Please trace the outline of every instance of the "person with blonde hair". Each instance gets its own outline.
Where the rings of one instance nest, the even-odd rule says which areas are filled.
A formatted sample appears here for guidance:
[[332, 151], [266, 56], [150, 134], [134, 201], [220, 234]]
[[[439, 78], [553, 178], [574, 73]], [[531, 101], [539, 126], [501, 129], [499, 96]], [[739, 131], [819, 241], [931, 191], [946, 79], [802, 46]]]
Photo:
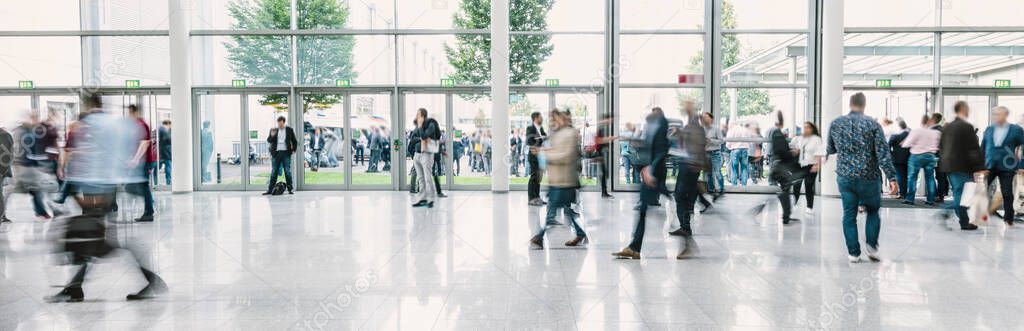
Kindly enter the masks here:
[[576, 189], [580, 187], [579, 178], [579, 165], [582, 156], [579, 147], [581, 142], [579, 132], [572, 127], [571, 120], [568, 115], [556, 109], [549, 113], [552, 132], [549, 147], [531, 149], [532, 154], [544, 153], [549, 185], [547, 214], [545, 224], [541, 226], [539, 231], [531, 240], [532, 248], [542, 250], [544, 237], [548, 225], [555, 223], [555, 218], [559, 210], [565, 210], [565, 214], [576, 235], [574, 239], [565, 242], [565, 246], [574, 247], [587, 243], [587, 235], [577, 221], [578, 215], [570, 205], [575, 200]]

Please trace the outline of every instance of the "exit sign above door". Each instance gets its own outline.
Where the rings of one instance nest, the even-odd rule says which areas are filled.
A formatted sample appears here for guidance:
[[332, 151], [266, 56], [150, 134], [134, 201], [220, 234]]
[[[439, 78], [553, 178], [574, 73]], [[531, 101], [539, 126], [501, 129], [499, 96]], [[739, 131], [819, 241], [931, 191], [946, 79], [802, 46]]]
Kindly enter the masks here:
[[877, 79], [875, 83], [876, 88], [891, 88], [892, 86], [892, 80], [890, 79]]
[[994, 85], [995, 88], [1010, 88], [1012, 85], [1011, 80], [995, 80]]

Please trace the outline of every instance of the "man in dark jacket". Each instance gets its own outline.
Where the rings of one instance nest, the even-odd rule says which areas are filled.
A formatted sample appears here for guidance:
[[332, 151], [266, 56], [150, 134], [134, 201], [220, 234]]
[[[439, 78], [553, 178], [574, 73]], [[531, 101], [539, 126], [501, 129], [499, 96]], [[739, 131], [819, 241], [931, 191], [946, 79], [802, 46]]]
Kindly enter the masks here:
[[[673, 235], [680, 235], [686, 237], [692, 236], [691, 220], [695, 203], [700, 193], [697, 188], [700, 172], [707, 170], [706, 145], [706, 134], [696, 110], [696, 104], [690, 100], [685, 100], [683, 107], [683, 115], [688, 119], [686, 125], [674, 134], [672, 138], [677, 140], [683, 152], [677, 163], [679, 170], [674, 191], [674, 196], [676, 203], [676, 213], [680, 224], [680, 228], [669, 233]], [[681, 254], [676, 258], [686, 258]]]
[[[527, 155], [530, 175], [528, 185], [528, 200], [530, 205], [539, 206], [546, 203], [540, 197], [540, 184], [543, 174], [540, 168], [538, 157], [532, 153]], [[530, 115], [533, 122], [526, 130], [526, 143], [529, 148], [539, 148], [543, 146], [543, 142], [547, 135], [543, 127], [543, 118], [539, 112], [534, 112]]]
[[797, 153], [791, 149], [786, 135], [782, 131], [784, 124], [784, 118], [782, 112], [777, 112], [777, 120], [774, 127], [769, 131], [769, 137], [771, 145], [772, 157], [772, 165], [771, 170], [772, 178], [776, 184], [780, 187], [778, 197], [782, 211], [782, 220], [783, 224], [789, 224], [791, 220], [791, 203], [790, 199], [792, 186], [804, 177], [797, 157]]
[[[282, 116], [277, 119], [278, 126], [270, 130], [267, 140], [272, 158], [272, 168], [267, 191], [262, 195], [270, 195], [274, 187], [281, 172], [283, 172], [285, 176], [289, 194], [293, 194], [293, 181], [291, 169], [291, 159], [292, 155], [297, 149], [298, 142], [293, 129], [286, 125], [286, 118]], [[283, 135], [281, 131], [285, 131]]]
[[7, 223], [11, 222], [6, 216], [6, 192], [4, 192], [5, 183], [7, 179], [12, 177], [11, 172], [11, 167], [14, 159], [13, 148], [13, 139], [12, 135], [0, 126], [0, 223]]
[[661, 180], [657, 177], [666, 175], [665, 163], [669, 149], [669, 142], [667, 138], [668, 122], [663, 112], [659, 107], [655, 107], [647, 117], [643, 131], [642, 144], [638, 149], [639, 166], [641, 167], [641, 176], [642, 182], [639, 200], [637, 208], [638, 214], [635, 223], [630, 245], [621, 251], [612, 254], [615, 258], [626, 259], [639, 259], [645, 231], [647, 210], [650, 202], [656, 200], [661, 192], [659, 184]]
[[164, 168], [165, 185], [171, 185], [172, 154], [171, 125], [171, 120], [164, 120], [161, 127], [158, 130], [159, 168]]
[[902, 142], [910, 135], [905, 122], [900, 118], [897, 122], [901, 132], [892, 135], [889, 141], [889, 145], [897, 175], [897, 182], [899, 187], [898, 192], [898, 199], [904, 199], [908, 189], [907, 177], [908, 165], [910, 154], [910, 149], [902, 147]]
[[[949, 192], [950, 186], [949, 179], [947, 173], [942, 169], [941, 164], [936, 167], [936, 201], [939, 202], [943, 201]], [[931, 113], [931, 122], [936, 124], [931, 129], [943, 132], [943, 125], [941, 124], [943, 120], [943, 116], [940, 112]], [[940, 150], [939, 158], [941, 159], [942, 155]]]
[[984, 132], [982, 143], [982, 150], [985, 156], [985, 168], [987, 169], [986, 184], [990, 185], [998, 178], [1003, 201], [1004, 213], [1003, 220], [1009, 226], [1013, 226], [1014, 208], [1014, 187], [1013, 183], [1015, 175], [1019, 173], [1024, 174], [1024, 166], [1017, 155], [1017, 151], [1024, 143], [1024, 130], [1020, 127], [1007, 121], [1009, 114], [1009, 108], [1001, 106], [995, 108], [992, 113], [992, 124]]
[[940, 168], [948, 174], [953, 196], [949, 207], [958, 218], [962, 230], [977, 230], [977, 226], [970, 223], [966, 207], [959, 206], [964, 186], [968, 182], [973, 181], [974, 173], [984, 173], [984, 154], [980, 147], [974, 126], [967, 121], [970, 111], [968, 104], [964, 101], [958, 101], [954, 106], [956, 119], [944, 127], [940, 140]]

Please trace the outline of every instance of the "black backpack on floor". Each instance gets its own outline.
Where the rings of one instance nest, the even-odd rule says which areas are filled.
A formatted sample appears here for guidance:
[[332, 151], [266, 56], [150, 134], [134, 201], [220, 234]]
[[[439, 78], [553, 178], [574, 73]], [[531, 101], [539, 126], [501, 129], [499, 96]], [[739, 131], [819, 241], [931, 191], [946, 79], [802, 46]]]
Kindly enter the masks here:
[[287, 184], [282, 182], [277, 182], [273, 187], [271, 191], [271, 194], [275, 196], [282, 195], [288, 190]]

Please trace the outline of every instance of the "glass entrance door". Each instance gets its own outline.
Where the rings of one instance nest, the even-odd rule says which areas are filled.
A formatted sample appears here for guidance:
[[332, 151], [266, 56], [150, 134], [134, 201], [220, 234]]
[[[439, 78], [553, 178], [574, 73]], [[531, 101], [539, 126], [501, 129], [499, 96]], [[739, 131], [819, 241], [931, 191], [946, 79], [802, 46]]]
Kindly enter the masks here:
[[[277, 127], [277, 119], [284, 116], [286, 124], [295, 130], [297, 139], [301, 139], [302, 126], [293, 124], [289, 115], [289, 96], [287, 92], [265, 91], [251, 91], [228, 93], [207, 92], [201, 91], [194, 96], [195, 121], [193, 125], [193, 135], [199, 139], [194, 152], [196, 179], [200, 190], [243, 190], [260, 191], [267, 190], [272, 171], [272, 157], [268, 140], [272, 128]], [[294, 162], [299, 158], [292, 156], [293, 165], [285, 171], [293, 174], [295, 167]], [[285, 181], [286, 174], [280, 173], [277, 181]]]
[[303, 123], [298, 133], [301, 137], [302, 157], [301, 188], [306, 189], [393, 189], [392, 170], [396, 147], [392, 121], [392, 95], [388, 90], [374, 91], [368, 90], [350, 91], [346, 89], [314, 92], [302, 92]]

